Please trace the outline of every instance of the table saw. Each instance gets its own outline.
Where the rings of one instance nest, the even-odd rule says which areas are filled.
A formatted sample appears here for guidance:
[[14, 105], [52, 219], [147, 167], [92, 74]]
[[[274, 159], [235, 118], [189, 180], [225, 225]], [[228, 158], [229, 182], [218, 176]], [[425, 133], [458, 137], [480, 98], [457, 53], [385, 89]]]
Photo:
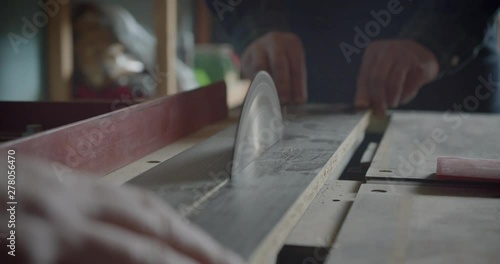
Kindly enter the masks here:
[[[225, 102], [225, 87], [207, 87], [184, 95], [143, 103], [2, 144], [0, 150], [16, 149], [19, 160], [34, 154], [51, 162], [61, 178], [73, 170], [89, 170], [102, 181], [117, 184], [131, 184], [150, 190], [177, 209], [181, 215], [199, 226], [223, 245], [235, 251], [250, 263], [497, 263], [500, 257], [500, 186], [495, 183], [438, 179], [435, 175], [437, 158], [441, 156], [500, 159], [500, 115], [393, 111], [381, 142], [375, 142], [365, 149], [361, 148], [370, 119], [370, 113], [333, 105], [310, 105], [282, 108], [283, 129], [278, 139], [271, 142], [237, 172], [232, 171], [235, 140], [239, 118], [238, 112], [220, 108]], [[368, 168], [361, 181], [355, 181], [344, 175], [348, 164]], [[217, 98], [209, 104], [203, 102], [203, 97]], [[355, 160], [356, 153], [364, 153], [362, 160]]]

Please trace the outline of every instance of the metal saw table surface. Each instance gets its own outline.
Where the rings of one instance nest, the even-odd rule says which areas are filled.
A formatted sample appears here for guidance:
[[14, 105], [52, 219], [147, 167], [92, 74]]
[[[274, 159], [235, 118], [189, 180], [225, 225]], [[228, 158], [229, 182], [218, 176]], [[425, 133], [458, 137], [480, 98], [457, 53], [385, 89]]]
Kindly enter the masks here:
[[395, 112], [367, 173], [367, 183], [362, 185], [334, 243], [327, 263], [493, 263], [497, 263], [500, 258], [500, 185], [488, 184], [441, 181], [435, 178], [437, 156], [455, 156], [475, 158], [500, 159], [500, 116], [482, 114], [414, 112]]
[[287, 110], [288, 119], [285, 123], [284, 137], [246, 167], [229, 181], [235, 132], [235, 127], [230, 127], [205, 141], [140, 175], [128, 183], [153, 191], [226, 247], [232, 249], [251, 263], [272, 263], [285, 241], [288, 234], [334, 170], [351, 158], [346, 154], [357, 148], [362, 139], [368, 120], [366, 112], [359, 113], [346, 111], [330, 106], [309, 106]]
[[[293, 219], [284, 229], [274, 229], [263, 224], [262, 228], [270, 232], [280, 232], [278, 240], [257, 239], [252, 246], [245, 245], [246, 237], [238, 237], [241, 241], [230, 239], [222, 243], [241, 243], [240, 254], [254, 263], [272, 263], [275, 258], [275, 249], [284, 245], [314, 248], [310, 253], [295, 259], [293, 263], [353, 263], [447, 263], [451, 261], [459, 263], [495, 263], [500, 257], [500, 188], [490, 185], [462, 184], [455, 182], [440, 182], [433, 178], [437, 157], [443, 155], [498, 159], [500, 151], [500, 119], [499, 115], [466, 114], [449, 114], [426, 112], [398, 112], [393, 113], [389, 126], [368, 171], [366, 183], [338, 180], [347, 163], [345, 159], [340, 160], [317, 187], [303, 209], [291, 216], [281, 211], [280, 216]], [[158, 165], [145, 162], [153, 160], [163, 161], [236, 123], [234, 118], [210, 127], [143, 158], [105, 177], [100, 180], [118, 183], [123, 183]], [[204, 204], [203, 209], [221, 213], [225, 208], [217, 205], [229, 199], [243, 206], [247, 202], [235, 200], [234, 193], [214, 197], [219, 202]], [[249, 192], [273, 192], [280, 184], [269, 188], [260, 188], [256, 185], [249, 185]], [[201, 186], [217, 191], [228, 183], [219, 182], [220, 186], [201, 183]], [[357, 144], [353, 144], [341, 154], [351, 158]], [[198, 215], [195, 222], [203, 227], [209, 220]], [[407, 161], [414, 169], [410, 175], [403, 174], [409, 167], [402, 160]], [[424, 151], [424, 160], [419, 161], [417, 156], [416, 151]], [[282, 180], [282, 186], [292, 186], [296, 183]], [[266, 248], [273, 248], [265, 258], [258, 255], [266, 252]], [[277, 217], [273, 223], [280, 227], [281, 218]], [[285, 210], [292, 204], [288, 204], [276, 210]], [[422, 149], [422, 142], [428, 145], [428, 149]], [[265, 249], [258, 249], [256, 245], [265, 245]], [[142, 182], [139, 177], [131, 182]], [[217, 230], [206, 230], [213, 235]], [[249, 222], [240, 219], [241, 224]], [[265, 203], [265, 199], [256, 204]], [[452, 254], [461, 250], [461, 254]], [[220, 226], [228, 226], [230, 222]]]

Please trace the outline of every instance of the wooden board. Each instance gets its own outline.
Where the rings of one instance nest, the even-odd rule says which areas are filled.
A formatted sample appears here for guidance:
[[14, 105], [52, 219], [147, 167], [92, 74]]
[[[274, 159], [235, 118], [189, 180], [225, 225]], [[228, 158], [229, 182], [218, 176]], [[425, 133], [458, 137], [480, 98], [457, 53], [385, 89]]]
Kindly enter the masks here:
[[285, 245], [279, 253], [277, 263], [284, 264], [322, 263], [326, 260], [329, 251], [351, 207], [361, 182], [338, 180], [361, 144], [362, 140], [360, 140], [351, 151], [345, 154], [346, 159], [334, 169], [326, 182], [292, 230], [285, 241]]
[[239, 115], [239, 111], [233, 110], [229, 112], [229, 118], [208, 126], [195, 133], [188, 136], [166, 146], [127, 165], [99, 179], [101, 181], [116, 185], [121, 185], [131, 180], [157, 166], [163, 162], [170, 159], [202, 142], [233, 125], [237, 124]]
[[393, 185], [385, 184], [363, 184], [337, 239], [327, 262], [333, 264], [339, 263], [346, 264], [370, 263], [375, 264], [424, 263], [447, 263], [466, 264], [473, 263], [496, 264], [500, 258], [499, 242], [500, 238], [500, 189], [495, 190], [421, 185]]
[[[356, 181], [349, 181], [337, 180], [347, 165], [348, 159], [347, 162], [338, 167], [332, 174], [300, 219], [287, 238], [286, 245], [320, 248], [327, 248], [331, 247], [336, 236], [355, 198], [361, 183]], [[352, 157], [352, 153], [347, 157]]]
[[340, 171], [333, 172], [332, 177], [325, 184], [309, 206], [288, 236], [285, 243], [279, 254], [277, 264], [283, 264], [323, 263], [326, 259], [336, 237], [353, 203], [361, 183], [356, 181], [349, 181], [337, 180], [344, 168], [340, 167]]
[[284, 139], [274, 145], [229, 182], [227, 180], [230, 170], [230, 165], [235, 129], [231, 128], [222, 132], [203, 143], [157, 166], [151, 171], [134, 179], [130, 183], [153, 190], [187, 216], [194, 223], [200, 226], [222, 244], [234, 250], [251, 263], [273, 263], [288, 234], [325, 182], [332, 171], [348, 157], [347, 153], [352, 149], [363, 135], [368, 121], [368, 115], [364, 113], [344, 113], [335, 108], [324, 106], [310, 106], [306, 108], [300, 108], [285, 114], [288, 118]]
[[459, 113], [455, 114], [424, 112], [412, 112], [396, 111], [393, 115], [387, 130], [367, 174], [367, 179], [397, 179], [436, 180], [435, 175], [438, 156], [453, 156], [471, 158], [494, 159], [500, 159], [500, 115], [488, 114], [471, 114]]
[[234, 137], [236, 130], [236, 126], [233, 126], [220, 132], [206, 140], [179, 154], [145, 172], [128, 182], [130, 184], [136, 185], [153, 191], [179, 210], [182, 216], [187, 216], [193, 213], [198, 213], [199, 208], [197, 208], [199, 201], [204, 199], [211, 195], [214, 188], [219, 188], [228, 182], [234, 142]]
[[74, 170], [80, 170], [88, 172], [98, 177], [103, 176], [150, 153], [172, 142], [188, 135], [208, 125], [221, 120], [227, 118], [226, 93], [226, 88], [223, 82], [215, 85], [168, 97], [161, 98], [136, 105], [61, 127], [9, 142], [0, 145], [0, 151], [6, 154], [8, 149], [15, 149], [19, 160], [29, 157], [34, 157], [48, 161], [60, 177]]
[[157, 68], [149, 69], [157, 74], [156, 78], [158, 78], [157, 95], [158, 96], [172, 95], [178, 93], [177, 84], [176, 72], [177, 48], [177, 0], [154, 0], [154, 10], [151, 11], [155, 18], [155, 27], [157, 43]]

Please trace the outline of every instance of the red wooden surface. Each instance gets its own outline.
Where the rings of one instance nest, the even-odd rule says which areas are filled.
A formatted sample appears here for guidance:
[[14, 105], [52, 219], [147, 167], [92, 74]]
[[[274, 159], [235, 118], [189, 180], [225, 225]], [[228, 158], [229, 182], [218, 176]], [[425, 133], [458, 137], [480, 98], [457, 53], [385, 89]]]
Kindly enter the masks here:
[[[228, 113], [226, 102], [226, 89], [225, 84], [219, 83], [192, 91], [154, 100], [131, 106], [109, 113], [36, 134], [32, 136], [8, 142], [0, 145], [0, 156], [6, 156], [8, 150], [12, 149], [16, 151], [17, 163], [21, 166], [23, 160], [32, 157], [38, 158], [48, 161], [60, 176], [67, 172], [78, 170], [89, 172], [96, 176], [101, 177], [111, 172], [196, 131], [208, 125], [226, 118]], [[15, 112], [9, 114], [15, 117]]]

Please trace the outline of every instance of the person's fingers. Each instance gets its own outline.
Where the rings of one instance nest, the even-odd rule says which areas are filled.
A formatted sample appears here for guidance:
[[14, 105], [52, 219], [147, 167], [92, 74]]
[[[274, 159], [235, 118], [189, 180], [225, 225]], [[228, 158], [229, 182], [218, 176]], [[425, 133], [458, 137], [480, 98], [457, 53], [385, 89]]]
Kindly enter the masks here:
[[244, 77], [252, 79], [259, 71], [266, 71], [270, 73], [275, 83], [282, 104], [293, 103], [302, 103], [307, 101], [307, 76], [305, 62], [305, 53], [300, 39], [295, 35], [290, 33], [276, 32], [271, 32], [259, 38], [249, 45], [245, 50], [242, 56], [242, 72]]
[[407, 40], [382, 40], [371, 43], [367, 49], [363, 57], [363, 61], [358, 78], [358, 88], [355, 101], [356, 106], [361, 107], [370, 104], [375, 115], [380, 115], [384, 114], [388, 104], [393, 107], [397, 107], [401, 103], [406, 103], [415, 97], [422, 86], [430, 82], [436, 78], [439, 72], [439, 64], [434, 54], [429, 50], [423, 46], [413, 41]]
[[63, 204], [57, 209], [61, 212], [66, 212], [66, 214], [40, 217], [24, 211], [19, 223], [26, 228], [19, 232], [19, 237], [23, 239], [25, 249], [32, 249], [21, 255], [26, 263], [112, 263], [138, 264], [143, 263], [200, 263], [189, 257], [175, 251], [167, 245], [156, 239], [147, 237], [118, 226], [83, 218], [75, 207]]
[[370, 105], [370, 89], [369, 85], [370, 85], [369, 79], [372, 71], [373, 71], [376, 60], [375, 53], [369, 47], [363, 56], [362, 64], [358, 75], [357, 90], [355, 98], [355, 106], [362, 108], [368, 108]]
[[253, 53], [247, 50], [247, 51], [244, 52], [241, 57], [241, 70], [240, 68], [241, 74], [241, 78], [249, 79], [251, 77], [250, 75], [252, 74], [250, 69], [248, 65], [252, 65], [253, 61]]
[[260, 71], [265, 71], [270, 72], [269, 63], [269, 59], [267, 53], [264, 48], [263, 48], [256, 44], [256, 48], [248, 49], [242, 57], [241, 64], [241, 69], [243, 78], [252, 80], [256, 75]]
[[171, 220], [170, 226], [171, 228], [168, 239], [170, 242], [171, 247], [185, 253], [187, 255], [191, 256], [202, 263], [219, 264], [227, 264], [232, 263], [237, 264], [244, 263], [239, 256], [221, 246], [214, 240], [203, 232], [200, 228], [187, 222], [174, 212], [172, 208], [156, 197], [149, 195], [149, 193], [134, 188], [133, 191], [137, 197], [143, 197], [143, 202], [153, 210], [159, 212], [162, 218]]
[[127, 229], [162, 241], [171, 247], [180, 252], [191, 257], [201, 263], [231, 263], [230, 260], [234, 263], [242, 263], [237, 261], [238, 257], [224, 249], [197, 228], [189, 224], [179, 217], [173, 209], [149, 193], [144, 191], [133, 188], [126, 188], [126, 193], [121, 190], [118, 192], [110, 190], [104, 192], [100, 191], [94, 195], [96, 198], [104, 202], [101, 203], [102, 207], [97, 217], [98, 219]]
[[291, 99], [290, 71], [286, 54], [283, 47], [277, 46], [270, 50], [269, 56], [270, 62], [271, 75], [274, 79], [281, 103], [284, 104], [290, 103]]
[[158, 240], [144, 236], [116, 226], [96, 221], [90, 221], [84, 228], [83, 233], [78, 242], [80, 247], [84, 248], [84, 251], [78, 250], [76, 251], [82, 255], [77, 258], [71, 256], [71, 263], [110, 263], [133, 264], [152, 263], [150, 264], [165, 263], [194, 264], [204, 262], [199, 262], [163, 244]]
[[[19, 210], [19, 226], [22, 226], [16, 234], [17, 237], [20, 242], [18, 246], [19, 251], [24, 253], [16, 256], [18, 263], [61, 263], [58, 261], [60, 250], [56, 245], [54, 234], [55, 232], [55, 227], [47, 222], [47, 218], [42, 218], [28, 213], [24, 210]], [[6, 262], [1, 263], [8, 263], [7, 259]]]
[[407, 78], [404, 85], [404, 89], [401, 96], [401, 103], [404, 104], [408, 104], [409, 102], [415, 98], [418, 93], [418, 92], [423, 85], [427, 83], [426, 76], [426, 69], [423, 67], [414, 67], [413, 69], [408, 72]]
[[388, 78], [388, 83], [387, 87], [386, 94], [387, 101], [390, 106], [394, 108], [398, 107], [400, 102], [401, 96], [404, 89], [405, 82], [408, 74], [408, 70], [405, 64], [396, 62], [393, 65]]
[[392, 60], [388, 59], [384, 59], [385, 55], [381, 54], [376, 57], [377, 62], [375, 63], [376, 67], [371, 70], [368, 80], [368, 85], [370, 93], [370, 103], [375, 116], [384, 116], [386, 112], [387, 107], [386, 96], [386, 92], [390, 70], [392, 69]]
[[413, 54], [412, 65], [409, 72], [407, 76], [407, 80], [405, 81], [404, 90], [401, 96], [401, 102], [405, 104], [409, 103], [418, 93], [421, 87], [437, 78], [439, 71], [439, 64], [437, 59], [435, 55], [429, 50], [420, 44], [415, 42], [410, 42], [405, 45], [412, 47]]
[[291, 45], [287, 47], [287, 59], [289, 63], [291, 80], [292, 94], [292, 98], [294, 103], [299, 103], [299, 104], [307, 102], [307, 74], [305, 56], [305, 52], [302, 44], [299, 38], [296, 38], [296, 41], [292, 41]]
[[28, 164], [19, 170], [29, 177], [18, 182], [24, 191], [20, 196], [19, 217], [20, 225], [27, 227], [19, 232], [20, 242], [19, 247], [25, 257], [34, 260], [26, 262], [59, 263], [200, 263], [204, 264], [225, 263], [244, 263], [235, 254], [226, 250], [199, 229], [187, 223], [170, 207], [150, 193], [126, 186], [121, 187], [96, 183], [85, 177], [65, 177], [62, 181], [53, 175], [52, 169], [32, 164]]

